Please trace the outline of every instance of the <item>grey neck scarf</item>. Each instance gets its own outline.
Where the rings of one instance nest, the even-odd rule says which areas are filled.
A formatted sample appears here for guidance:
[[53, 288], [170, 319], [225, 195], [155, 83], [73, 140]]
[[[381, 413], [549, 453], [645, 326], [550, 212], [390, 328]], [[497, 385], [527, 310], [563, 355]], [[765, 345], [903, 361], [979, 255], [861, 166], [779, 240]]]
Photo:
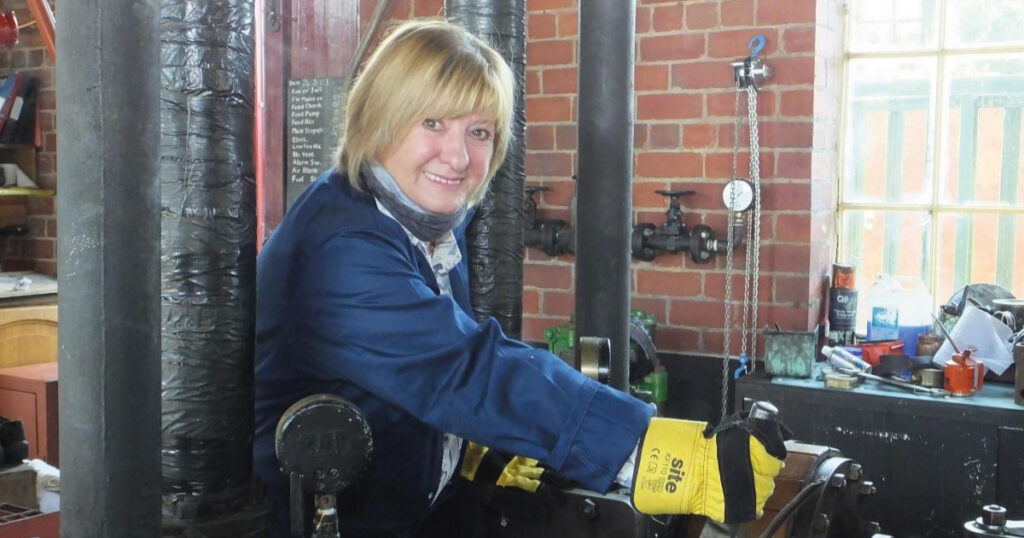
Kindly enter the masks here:
[[369, 191], [395, 218], [402, 225], [416, 237], [425, 242], [433, 242], [459, 225], [465, 217], [468, 208], [464, 204], [455, 214], [440, 214], [426, 211], [408, 197], [401, 189], [387, 170], [379, 165], [373, 165], [368, 169], [364, 167], [364, 181]]

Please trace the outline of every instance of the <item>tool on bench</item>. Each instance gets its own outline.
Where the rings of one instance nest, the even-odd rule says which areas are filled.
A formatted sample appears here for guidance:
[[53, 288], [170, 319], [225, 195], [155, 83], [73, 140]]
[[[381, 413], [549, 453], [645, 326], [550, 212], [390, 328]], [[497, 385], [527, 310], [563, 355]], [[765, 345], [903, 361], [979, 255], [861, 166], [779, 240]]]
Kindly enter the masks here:
[[858, 376], [863, 379], [872, 380], [881, 383], [909, 390], [915, 393], [923, 393], [940, 397], [948, 396], [951, 394], [945, 389], [924, 387], [910, 383], [876, 375], [863, 371], [837, 351], [843, 351], [840, 349], [834, 349], [827, 346], [823, 346], [822, 352], [828, 359], [830, 365], [837, 371], [843, 374]]

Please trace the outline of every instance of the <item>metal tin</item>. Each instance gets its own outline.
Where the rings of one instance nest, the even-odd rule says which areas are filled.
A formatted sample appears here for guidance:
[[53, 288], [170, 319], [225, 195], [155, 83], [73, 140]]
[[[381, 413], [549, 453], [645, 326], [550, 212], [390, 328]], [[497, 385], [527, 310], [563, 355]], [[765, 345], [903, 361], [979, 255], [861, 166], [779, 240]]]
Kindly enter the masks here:
[[832, 266], [833, 275], [832, 280], [832, 288], [852, 290], [855, 289], [856, 267], [850, 264], [834, 263]]
[[933, 388], [940, 388], [944, 386], [944, 374], [943, 370], [934, 368], [927, 368], [920, 370], [921, 384], [923, 386]]
[[815, 360], [815, 351], [817, 343], [817, 331], [804, 332], [772, 331], [764, 331], [765, 343], [765, 366], [768, 374], [801, 378], [810, 378]]
[[860, 379], [858, 376], [836, 372], [828, 372], [825, 376], [825, 387], [846, 390], [852, 390], [860, 383]]

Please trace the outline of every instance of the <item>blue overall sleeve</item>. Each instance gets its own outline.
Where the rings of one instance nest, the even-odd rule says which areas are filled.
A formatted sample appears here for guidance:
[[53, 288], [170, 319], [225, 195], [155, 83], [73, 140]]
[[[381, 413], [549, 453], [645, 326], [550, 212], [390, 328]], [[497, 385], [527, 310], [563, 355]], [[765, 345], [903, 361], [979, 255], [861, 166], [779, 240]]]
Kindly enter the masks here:
[[438, 295], [422, 277], [405, 241], [368, 225], [365, 229], [349, 229], [327, 237], [311, 251], [291, 302], [296, 323], [293, 337], [309, 355], [296, 374], [316, 379], [343, 379], [355, 383], [433, 426], [489, 446], [541, 460], [567, 476], [596, 491], [606, 491], [648, 423], [653, 410], [636, 399], [588, 379], [554, 355], [505, 337], [493, 318], [478, 324], [448, 297]]

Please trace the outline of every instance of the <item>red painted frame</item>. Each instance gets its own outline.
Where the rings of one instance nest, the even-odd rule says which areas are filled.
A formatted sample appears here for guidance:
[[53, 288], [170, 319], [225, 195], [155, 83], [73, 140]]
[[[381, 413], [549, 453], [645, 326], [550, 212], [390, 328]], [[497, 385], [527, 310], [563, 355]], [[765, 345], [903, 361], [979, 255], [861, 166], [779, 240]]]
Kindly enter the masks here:
[[[359, 41], [359, 0], [256, 0], [256, 95], [254, 155], [256, 169], [258, 242], [261, 246], [283, 218], [285, 207], [285, 112], [287, 79], [344, 76]], [[271, 24], [268, 11], [270, 7], [276, 7], [279, 24], [276, 29]]]
[[37, 26], [46, 48], [52, 60], [56, 61], [55, 50], [55, 32], [54, 15], [47, 0], [26, 0], [27, 5]]

